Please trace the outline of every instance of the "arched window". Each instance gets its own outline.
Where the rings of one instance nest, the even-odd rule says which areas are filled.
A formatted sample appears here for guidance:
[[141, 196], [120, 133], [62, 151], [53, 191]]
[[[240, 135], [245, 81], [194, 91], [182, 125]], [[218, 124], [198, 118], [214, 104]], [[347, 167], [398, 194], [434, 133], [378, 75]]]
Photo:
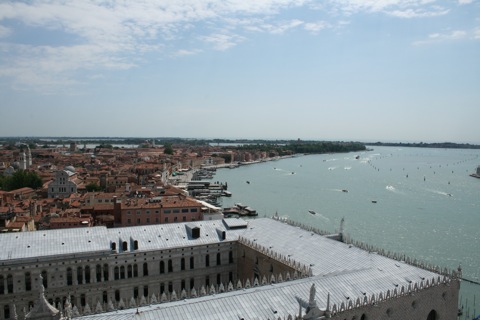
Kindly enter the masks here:
[[438, 318], [437, 312], [435, 310], [431, 310], [427, 317], [427, 320], [437, 320]]
[[148, 276], [148, 265], [146, 261], [143, 265], [143, 276]]
[[138, 242], [136, 239], [134, 242], [134, 250], [138, 250]]
[[115, 266], [114, 271], [114, 280], [119, 280], [120, 276], [119, 271], [119, 267], [117, 266]]
[[86, 266], [85, 269], [85, 283], [90, 283], [90, 266]]
[[78, 284], [82, 284], [83, 282], [83, 269], [82, 267], [78, 267], [77, 270], [77, 282]]
[[208, 267], [210, 266], [210, 262], [209, 255], [208, 253], [206, 256], [205, 262], [205, 266]]
[[85, 307], [86, 303], [86, 296], [85, 294], [81, 294], [80, 299], [80, 303], [82, 307]]
[[4, 306], [4, 317], [5, 319], [9, 319], [10, 317], [10, 308], [8, 304]]
[[25, 275], [25, 290], [27, 291], [31, 291], [31, 276], [30, 272], [26, 272]]
[[103, 275], [104, 281], [108, 281], [109, 279], [109, 268], [108, 264], [104, 264], [103, 267]]
[[0, 295], [2, 295], [6, 292], [3, 291], [5, 291], [4, 282], [4, 276], [2, 275], [0, 275]]
[[7, 277], [7, 292], [9, 293], [13, 293], [13, 277], [10, 273]]
[[134, 277], [138, 277], [138, 268], [137, 264], [134, 264], [133, 267], [133, 275]]
[[96, 265], [96, 280], [97, 282], [101, 282], [101, 278], [102, 274], [101, 265]]
[[133, 295], [134, 299], [137, 299], [138, 297], [138, 287], [134, 287], [133, 290]]
[[128, 278], [132, 278], [133, 276], [133, 270], [132, 265], [128, 265], [127, 268], [127, 276]]
[[148, 297], [148, 292], [149, 294], [148, 289], [148, 285], [145, 285], [143, 289], [143, 295], [144, 297]]
[[229, 262], [230, 264], [234, 262], [233, 257], [233, 251], [229, 251]]
[[126, 241], [123, 241], [122, 246], [122, 250], [124, 251], [128, 251], [128, 245]]
[[115, 301], [118, 302], [120, 301], [120, 292], [119, 290], [115, 290]]
[[126, 267], [122, 266], [120, 268], [120, 277], [121, 279], [125, 279], [125, 268]]
[[217, 274], [217, 285], [220, 285], [221, 281], [221, 274]]
[[181, 260], [181, 270], [185, 270], [185, 258], [182, 257]]
[[164, 261], [160, 261], [160, 274], [166, 273], [165, 272], [165, 265]]
[[360, 319], [361, 320], [367, 320], [367, 316], [364, 314], [363, 313]]
[[221, 254], [218, 252], [216, 255], [216, 263], [217, 265], [221, 265]]
[[108, 295], [107, 291], [103, 291], [103, 303], [108, 303]]
[[73, 272], [71, 268], [69, 268], [71, 267], [67, 268], [67, 285], [69, 286], [73, 285]]
[[190, 269], [194, 269], [194, 258], [192, 255], [190, 258]]
[[43, 280], [43, 285], [46, 290], [48, 287], [48, 275], [46, 270], [43, 270], [41, 273]]
[[168, 261], [168, 272], [173, 272], [173, 266], [172, 261], [170, 258]]
[[116, 244], [117, 243], [113, 242], [111, 244], [111, 249], [112, 251], [116, 251]]

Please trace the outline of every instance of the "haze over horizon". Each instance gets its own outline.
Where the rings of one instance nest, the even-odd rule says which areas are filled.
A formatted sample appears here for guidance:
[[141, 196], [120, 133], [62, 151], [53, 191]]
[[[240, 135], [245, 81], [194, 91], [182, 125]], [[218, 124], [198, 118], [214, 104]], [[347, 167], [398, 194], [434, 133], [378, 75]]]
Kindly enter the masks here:
[[448, 142], [480, 144], [480, 0], [439, 1], [431, 0], [279, 0], [245, 1], [195, 0], [89, 1], [33, 0], [29, 1], [3, 1], [0, 5], [0, 136], [39, 137], [149, 137], [279, 139], [403, 142]]

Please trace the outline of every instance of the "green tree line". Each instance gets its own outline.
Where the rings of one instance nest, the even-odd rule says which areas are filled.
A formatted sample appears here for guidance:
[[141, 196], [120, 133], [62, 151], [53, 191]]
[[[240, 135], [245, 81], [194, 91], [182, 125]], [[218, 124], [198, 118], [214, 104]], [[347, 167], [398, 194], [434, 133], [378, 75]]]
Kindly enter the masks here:
[[39, 189], [42, 185], [42, 179], [34, 172], [23, 170], [17, 170], [12, 176], [8, 176], [0, 175], [0, 187], [2, 190], [9, 191], [19, 189], [25, 187], [29, 187], [33, 189]]

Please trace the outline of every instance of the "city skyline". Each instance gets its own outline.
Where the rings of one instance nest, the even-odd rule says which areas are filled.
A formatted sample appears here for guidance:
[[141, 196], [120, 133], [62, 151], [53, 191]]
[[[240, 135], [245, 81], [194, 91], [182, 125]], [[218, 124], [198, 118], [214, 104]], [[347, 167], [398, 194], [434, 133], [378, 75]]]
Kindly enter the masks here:
[[0, 4], [0, 117], [2, 121], [0, 136], [161, 137], [331, 140], [480, 143], [480, 62], [480, 1], [464, 0], [443, 2], [431, 0], [348, 0], [319, 2], [304, 0], [224, 1], [180, 1], [102, 2], [86, 1], [71, 3], [52, 1], [7, 1]]

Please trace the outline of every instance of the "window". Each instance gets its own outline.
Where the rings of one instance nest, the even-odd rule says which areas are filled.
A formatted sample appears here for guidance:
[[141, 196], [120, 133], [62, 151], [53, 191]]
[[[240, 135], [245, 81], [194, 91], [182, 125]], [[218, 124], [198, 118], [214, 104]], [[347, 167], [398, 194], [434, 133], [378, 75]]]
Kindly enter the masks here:
[[221, 265], [221, 255], [222, 254], [218, 253], [216, 255], [216, 263], [217, 265]]
[[194, 287], [194, 278], [191, 278], [190, 281], [190, 289], [191, 291]]
[[73, 285], [73, 273], [71, 268], [67, 268], [67, 276], [66, 274], [67, 280], [67, 286], [69, 286]]
[[182, 257], [181, 260], [181, 269], [182, 271], [185, 270], [185, 258]]
[[160, 274], [166, 273], [165, 272], [165, 266], [164, 261], [160, 261]]
[[168, 261], [168, 272], [173, 272], [173, 266], [172, 261], [170, 258]]
[[170, 293], [173, 292], [173, 284], [174, 283], [170, 282], [168, 284], [168, 290]]
[[146, 261], [143, 265], [143, 276], [148, 276], [148, 265]]
[[145, 214], [146, 212], [146, 214], [150, 214], [150, 210], [146, 210]]
[[221, 281], [221, 274], [217, 274], [217, 285], [220, 285]]
[[120, 276], [119, 271], [119, 267], [117, 266], [115, 266], [114, 271], [114, 280], [119, 280]]
[[148, 290], [149, 292], [148, 287], [148, 285], [145, 285], [143, 289], [143, 295], [144, 297], [148, 297]]
[[210, 285], [210, 280], [209, 276], [206, 276], [205, 281], [205, 286], [208, 288]]
[[133, 292], [133, 296], [136, 300], [138, 297], [138, 287], [134, 287]]
[[164, 212], [166, 214], [170, 214], [171, 212], [171, 210], [169, 209], [165, 209]]
[[206, 255], [205, 266], [208, 267], [210, 266], [210, 263], [209, 254]]
[[187, 221], [186, 220], [186, 216], [183, 216], [182, 219], [183, 222]]
[[120, 277], [121, 279], [125, 279], [125, 268], [126, 267], [122, 266], [120, 268]]
[[150, 218], [146, 218], [146, 223], [150, 223]]
[[31, 276], [30, 272], [26, 272], [28, 273], [25, 273], [25, 290], [27, 291], [31, 291]]
[[234, 263], [233, 256], [233, 251], [229, 251], [229, 263]]
[[198, 209], [196, 208], [192, 208], [191, 207], [190, 212], [194, 213], [198, 212]]
[[104, 264], [103, 267], [103, 275], [104, 281], [108, 281], [109, 279], [109, 268], [108, 264]]
[[181, 211], [178, 209], [173, 209], [173, 213], [178, 213]]
[[168, 217], [165, 218], [165, 223], [168, 223]]
[[10, 273], [8, 276], [7, 274], [7, 292], [9, 293], [13, 293], [13, 277]]
[[127, 270], [127, 278], [132, 278], [133, 276], [133, 270], [132, 265], [128, 265]]
[[103, 291], [103, 296], [102, 294], [103, 298], [103, 302], [104, 304], [108, 303], [108, 295], [107, 291]]
[[165, 291], [165, 287], [164, 283], [161, 283], [160, 286], [160, 294], [163, 294]]
[[81, 306], [84, 307], [85, 307], [86, 303], [86, 298], [85, 294], [81, 294], [81, 299], [80, 297], [81, 302]]
[[190, 269], [194, 269], [194, 258], [192, 255], [190, 258]]
[[138, 277], [138, 267], [135, 263], [133, 266], [133, 275], [134, 277]]
[[101, 277], [102, 273], [101, 267], [100, 265], [96, 265], [96, 282], [100, 282], [102, 281]]
[[90, 268], [91, 267], [87, 266], [85, 268], [85, 283], [90, 283]]
[[187, 208], [182, 208], [181, 211], [183, 213], [188, 213], [189, 211], [189, 209]]
[[[41, 274], [43, 278], [43, 285], [46, 290], [48, 287], [48, 277], [46, 269], [45, 271], [44, 269], [41, 273]], [[13, 287], [13, 284], [12, 285]], [[13, 289], [12, 290], [13, 292]]]
[[159, 210], [155, 210], [155, 214], [159, 214]]
[[117, 290], [115, 292], [115, 298], [116, 302], [119, 302], [120, 300], [120, 292], [121, 291]]
[[126, 241], [123, 241], [122, 244], [122, 249], [123, 251], [127, 251], [128, 249], [128, 245]]
[[138, 215], [142, 214], [141, 213], [141, 210], [137, 210], [136, 213]]
[[127, 212], [127, 215], [131, 215], [131, 211], [129, 209]]
[[3, 295], [5, 290], [4, 283], [4, 279], [3, 275], [0, 275], [0, 295]]
[[127, 219], [127, 224], [131, 224], [131, 219]]
[[137, 224], [141, 224], [141, 219], [139, 217], [137, 220]]

